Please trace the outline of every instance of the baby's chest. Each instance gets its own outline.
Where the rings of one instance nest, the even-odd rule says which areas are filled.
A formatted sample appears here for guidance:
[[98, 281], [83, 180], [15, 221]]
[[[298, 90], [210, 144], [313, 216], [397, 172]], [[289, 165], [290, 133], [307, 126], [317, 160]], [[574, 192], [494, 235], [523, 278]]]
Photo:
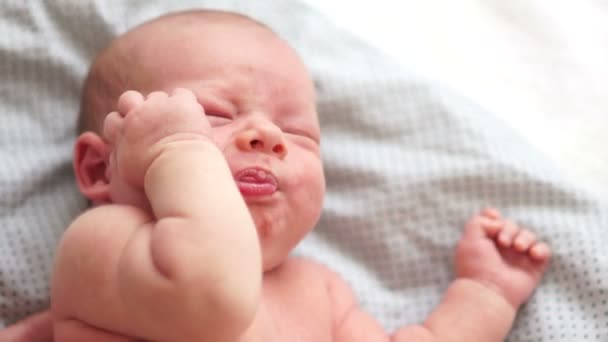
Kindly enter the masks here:
[[281, 342], [285, 341], [296, 342], [332, 342], [332, 319], [331, 304], [324, 280], [317, 277], [315, 272], [311, 274], [281, 274], [289, 278], [282, 277], [269, 282], [265, 280], [264, 285], [262, 301], [253, 323], [249, 329], [239, 342]]

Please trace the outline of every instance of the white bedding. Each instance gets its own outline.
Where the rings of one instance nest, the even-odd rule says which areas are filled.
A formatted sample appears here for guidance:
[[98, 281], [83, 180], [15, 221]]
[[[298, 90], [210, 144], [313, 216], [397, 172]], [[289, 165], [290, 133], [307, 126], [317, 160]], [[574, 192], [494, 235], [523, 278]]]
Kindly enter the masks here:
[[608, 127], [608, 2], [591, 0], [568, 1], [522, 0], [511, 1], [497, 0], [401, 0], [376, 0], [373, 7], [366, 2], [356, 2], [345, 0], [303, 0], [319, 9], [342, 27], [351, 31], [393, 57], [405, 67], [456, 89], [486, 108], [489, 115], [494, 115], [514, 128], [532, 145], [557, 164], [566, 176], [608, 201], [608, 135], [604, 133]]
[[359, 39], [340, 29], [306, 6], [296, 1], [206, 1], [184, 0], [174, 6], [165, 1], [36, 1], [4, 0], [0, 15], [0, 100], [1, 112], [0, 144], [0, 325], [7, 324], [48, 305], [48, 282], [54, 247], [64, 227], [85, 205], [72, 180], [70, 161], [80, 86], [90, 59], [97, 49], [126, 28], [171, 9], [186, 8], [194, 4], [238, 10], [266, 22], [300, 51], [318, 85], [320, 118], [324, 137], [322, 149], [328, 183], [324, 213], [316, 230], [296, 251], [320, 260], [343, 275], [353, 287], [364, 305], [389, 331], [404, 323], [419, 322], [438, 302], [451, 277], [451, 253], [469, 214], [490, 203], [548, 240], [555, 249], [555, 260], [543, 283], [516, 322], [510, 341], [608, 341], [608, 256], [605, 247], [608, 242], [608, 207], [574, 178], [564, 175], [547, 155], [484, 109], [452, 90], [411, 73]]

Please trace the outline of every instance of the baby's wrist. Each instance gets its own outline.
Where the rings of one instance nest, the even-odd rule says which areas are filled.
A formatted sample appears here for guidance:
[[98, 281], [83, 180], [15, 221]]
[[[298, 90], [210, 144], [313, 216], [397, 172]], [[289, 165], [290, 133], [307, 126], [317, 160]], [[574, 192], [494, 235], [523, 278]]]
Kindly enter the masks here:
[[465, 286], [469, 286], [476, 289], [476, 290], [484, 293], [482, 294], [488, 298], [495, 297], [497, 302], [503, 302], [508, 305], [514, 310], [517, 311], [521, 305], [521, 303], [517, 303], [511, 299], [509, 297], [499, 286], [492, 282], [480, 278], [462, 277], [458, 277], [454, 282], [461, 282]]
[[209, 137], [202, 135], [187, 133], [180, 134], [175, 134], [169, 137], [167, 137], [158, 142], [153, 148], [156, 152], [154, 153], [155, 157], [151, 160], [150, 165], [151, 165], [164, 158], [171, 156], [190, 153], [194, 151], [198, 152], [203, 151], [214, 151], [218, 149], [217, 147]]
[[[502, 295], [493, 288], [476, 279], [457, 277], [449, 286], [438, 308], [430, 315], [425, 324], [434, 334], [438, 340], [444, 341], [503, 341], [511, 328], [518, 310]], [[459, 330], [454, 332], [454, 321], [458, 324]]]
[[172, 164], [179, 163], [178, 160], [186, 164], [195, 164], [201, 162], [212, 164], [218, 160], [224, 158], [221, 152], [215, 144], [207, 137], [201, 136], [200, 139], [175, 140], [170, 142], [164, 143], [149, 164], [144, 175], [144, 180], [145, 188], [156, 183], [149, 179], [155, 179], [154, 175], [160, 171], [166, 166], [171, 166]]

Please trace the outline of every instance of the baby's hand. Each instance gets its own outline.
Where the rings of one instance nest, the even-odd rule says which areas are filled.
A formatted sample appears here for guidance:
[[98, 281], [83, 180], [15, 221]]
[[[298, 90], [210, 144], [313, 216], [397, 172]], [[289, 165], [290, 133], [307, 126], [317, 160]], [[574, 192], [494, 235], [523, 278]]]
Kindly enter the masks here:
[[137, 91], [128, 91], [122, 94], [118, 101], [118, 110], [109, 114], [106, 118], [104, 124], [104, 135], [113, 149], [110, 162], [115, 164], [113, 168], [132, 186], [142, 187], [146, 170], [155, 158], [168, 146], [173, 143], [191, 140], [209, 140], [210, 126], [202, 107], [197, 101], [195, 96], [189, 89], [177, 88], [170, 94], [158, 91], [148, 94], [146, 99]]
[[551, 253], [549, 246], [543, 242], [539, 242], [534, 234], [510, 221], [502, 218], [499, 212], [493, 209], [486, 209], [479, 214], [473, 216], [467, 225], [465, 233], [458, 245], [456, 253], [456, 276], [478, 281], [496, 291], [517, 309], [522, 304], [529, 298], [539, 282], [549, 262]]

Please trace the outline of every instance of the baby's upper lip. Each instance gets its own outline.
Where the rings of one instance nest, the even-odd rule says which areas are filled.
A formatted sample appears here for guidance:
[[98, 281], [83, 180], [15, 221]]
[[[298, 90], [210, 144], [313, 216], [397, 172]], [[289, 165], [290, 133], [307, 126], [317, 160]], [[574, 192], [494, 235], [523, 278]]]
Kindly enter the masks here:
[[235, 181], [239, 182], [256, 183], [261, 184], [266, 183], [278, 187], [278, 181], [275, 175], [269, 170], [265, 168], [258, 166], [253, 166], [244, 168], [236, 172], [233, 176]]

